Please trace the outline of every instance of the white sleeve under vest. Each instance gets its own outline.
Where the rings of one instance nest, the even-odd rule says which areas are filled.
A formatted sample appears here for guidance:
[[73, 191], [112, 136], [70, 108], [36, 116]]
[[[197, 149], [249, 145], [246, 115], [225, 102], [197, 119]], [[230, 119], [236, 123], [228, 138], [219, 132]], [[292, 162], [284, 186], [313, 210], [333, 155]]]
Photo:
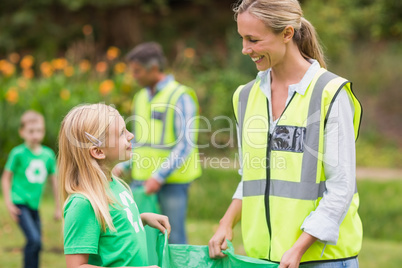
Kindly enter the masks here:
[[305, 219], [300, 229], [317, 238], [324, 243], [331, 245], [336, 245], [338, 238], [340, 225], [347, 213], [356, 189], [356, 163], [355, 140], [353, 120], [354, 114], [354, 107], [346, 91], [342, 90], [336, 99], [334, 103], [327, 123], [324, 140], [324, 170], [326, 178], [326, 190], [321, 201], [315, 211], [311, 212], [309, 216]]
[[[348, 95], [345, 90], [341, 90], [335, 100], [328, 119], [324, 135], [324, 167], [326, 178], [326, 190], [322, 199], [319, 205], [315, 211], [311, 212], [302, 225], [301, 229], [323, 242], [331, 245], [336, 244], [339, 233], [339, 227], [348, 210], [356, 188], [356, 178], [355, 141], [353, 120], [354, 112], [354, 107]], [[242, 199], [243, 187], [243, 181], [241, 180], [233, 196], [233, 199]], [[239, 174], [242, 175], [242, 167], [240, 162]], [[239, 142], [239, 154], [241, 155], [241, 147]]]

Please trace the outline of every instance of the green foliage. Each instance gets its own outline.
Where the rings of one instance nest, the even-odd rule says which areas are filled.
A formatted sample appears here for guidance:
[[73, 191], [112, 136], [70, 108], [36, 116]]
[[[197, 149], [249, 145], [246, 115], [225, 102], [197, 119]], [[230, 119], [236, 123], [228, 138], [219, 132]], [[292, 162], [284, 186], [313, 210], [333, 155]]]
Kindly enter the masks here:
[[400, 194], [402, 190], [402, 180], [390, 181], [374, 181], [366, 180], [358, 182], [358, 189], [360, 197], [360, 208], [359, 212], [363, 221], [364, 235], [373, 239], [377, 239], [397, 241], [402, 241], [402, 214], [400, 213], [401, 205]]
[[358, 140], [356, 147], [357, 152], [356, 155], [356, 160], [359, 166], [372, 167], [397, 168], [395, 167], [402, 168], [402, 152], [401, 150], [394, 141], [384, 140], [384, 137], [379, 137], [378, 130], [372, 130], [366, 133], [366, 136], [362, 139]]
[[402, 73], [402, 41], [393, 41], [395, 42], [369, 44], [365, 43], [356, 43], [352, 49], [345, 51], [345, 58], [340, 62], [334, 62], [330, 66], [330, 70], [346, 78], [352, 82], [354, 92], [360, 101], [363, 107], [363, 115], [359, 138], [357, 142], [357, 164], [363, 166], [402, 167], [401, 141], [400, 136], [401, 127], [400, 120], [402, 113], [402, 107], [400, 104], [401, 94], [400, 85], [402, 82], [401, 72]]
[[[186, 35], [185, 40], [204, 40], [206, 46], [210, 46], [211, 37], [214, 38], [219, 32], [214, 33], [208, 30], [224, 31], [224, 26], [233, 21], [227, 15], [222, 17], [222, 14], [230, 14], [229, 7], [223, 13], [215, 8], [220, 5], [212, 1], [202, 1], [192, 0], [181, 3], [176, 1], [158, 0], [52, 0], [20, 1], [4, 0], [1, 4], [0, 15], [0, 56], [16, 51], [28, 53], [48, 59], [67, 49], [73, 48], [82, 41], [84, 25], [91, 25], [93, 29], [91, 36], [97, 43], [97, 47], [93, 49], [94, 54], [110, 45], [118, 45], [125, 51], [129, 50], [133, 45], [146, 40], [157, 40], [162, 43], [168, 48], [176, 48], [177, 36]], [[209, 21], [213, 20], [220, 23], [220, 27], [210, 23], [199, 23], [200, 13], [209, 15]]]
[[386, 267], [389, 268], [400, 268], [402, 261], [402, 256], [400, 253], [402, 250], [402, 246], [400, 242], [389, 241], [373, 239], [369, 238], [364, 238], [361, 251], [358, 257], [359, 261], [359, 267], [370, 268]]
[[202, 131], [199, 136], [199, 145], [209, 144], [208, 149], [211, 150], [215, 150], [221, 148], [226, 149], [232, 149], [238, 145], [234, 142], [234, 138], [236, 135], [235, 122], [233, 114], [232, 101], [232, 95], [238, 86], [246, 83], [251, 80], [251, 77], [244, 75], [239, 71], [229, 69], [225, 70], [219, 69], [211, 69], [197, 75], [197, 80], [192, 83], [194, 88], [197, 90], [201, 105], [201, 114], [203, 118], [200, 122], [200, 129], [204, 129], [205, 132]]
[[382, 1], [364, 0], [332, 0], [328, 1], [314, 0], [304, 1], [302, 6], [306, 17], [315, 27], [324, 45], [327, 56], [335, 62], [344, 57], [349, 57], [344, 53], [352, 47], [354, 42], [370, 42], [384, 40], [399, 40], [402, 36], [402, 2], [397, 0], [386, 0]]
[[[236, 0], [214, 1], [187, 0], [189, 1], [145, 0], [49, 0], [21, 1], [3, 0], [0, 12], [0, 55], [16, 51], [28, 50], [49, 57], [71, 46], [82, 37], [82, 25], [89, 24], [93, 26], [95, 39], [101, 42], [100, 46], [106, 47], [111, 44], [120, 44], [122, 49], [127, 50], [135, 43], [147, 40], [157, 40], [163, 43], [166, 48], [178, 48], [181, 42], [194, 42], [201, 49], [207, 52], [209, 48], [220, 49], [230, 45], [223, 42], [222, 33], [235, 25], [231, 8]], [[337, 59], [352, 41], [370, 41], [399, 40], [402, 36], [402, 2], [397, 0], [384, 0], [380, 1], [366, 0], [333, 0], [327, 1], [315, 0], [301, 1], [306, 18], [311, 21], [318, 31], [330, 57]], [[213, 61], [217, 62], [214, 55]]]
[[[191, 218], [196, 218], [202, 220], [214, 220], [218, 222], [225, 212], [231, 202], [234, 193], [241, 178], [235, 169], [217, 169], [205, 168], [201, 177], [192, 183], [191, 188], [190, 186], [188, 217]], [[201, 207], [200, 203], [204, 203]], [[214, 202], [208, 202], [212, 200]]]
[[343, 51], [347, 50], [352, 39], [353, 32], [345, 12], [348, 12], [342, 8], [337, 1], [330, 1], [326, 2], [312, 0], [314, 1], [307, 1], [303, 6], [304, 14], [307, 20], [309, 20], [315, 28], [318, 34], [320, 40], [323, 46], [326, 57], [332, 59], [338, 59], [342, 52]]

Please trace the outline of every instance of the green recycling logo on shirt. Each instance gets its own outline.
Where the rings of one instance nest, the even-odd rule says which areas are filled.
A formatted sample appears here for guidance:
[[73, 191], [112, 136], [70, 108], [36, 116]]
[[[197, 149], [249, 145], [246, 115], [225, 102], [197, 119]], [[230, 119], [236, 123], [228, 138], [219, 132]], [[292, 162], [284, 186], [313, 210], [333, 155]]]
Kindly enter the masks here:
[[122, 203], [126, 206], [124, 209], [126, 211], [128, 220], [129, 220], [131, 224], [134, 228], [136, 233], [138, 233], [140, 230], [139, 226], [141, 227], [142, 231], [144, 231], [144, 227], [141, 219], [139, 215], [138, 214], [138, 219], [139, 220], [135, 221], [134, 216], [130, 208], [130, 204], [134, 204], [135, 207], [138, 212], [138, 208], [133, 198], [127, 191], [124, 191], [118, 194]]
[[45, 165], [43, 161], [41, 160], [35, 159], [30, 162], [30, 163], [28, 167], [25, 172], [27, 179], [30, 183], [43, 183], [46, 179], [47, 175], [47, 170]]

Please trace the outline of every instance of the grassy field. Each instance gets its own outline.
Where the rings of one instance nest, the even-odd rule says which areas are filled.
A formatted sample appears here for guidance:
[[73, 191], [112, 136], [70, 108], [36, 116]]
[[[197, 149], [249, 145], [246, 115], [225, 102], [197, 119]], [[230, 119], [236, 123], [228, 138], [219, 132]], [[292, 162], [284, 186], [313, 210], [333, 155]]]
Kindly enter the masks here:
[[[402, 261], [402, 205], [400, 193], [402, 192], [402, 178], [395, 180], [384, 181], [368, 180], [358, 180], [358, 187], [361, 198], [360, 214], [363, 221], [364, 231], [363, 247], [359, 257], [360, 267], [366, 268], [383, 267], [392, 268], [401, 267]], [[206, 169], [202, 177], [193, 183], [190, 194], [187, 228], [190, 244], [199, 245], [206, 245], [218, 226], [218, 222], [231, 200], [232, 195], [237, 185], [239, 177], [234, 170], [220, 170]], [[52, 220], [53, 210], [53, 203], [50, 195], [47, 192], [42, 204], [41, 214], [43, 229], [44, 250], [41, 256], [41, 263], [43, 268], [65, 267], [62, 245], [61, 222], [56, 222]], [[24, 243], [24, 239], [16, 224], [11, 221], [4, 204], [2, 197], [0, 197], [0, 253], [1, 267], [15, 268], [21, 266], [22, 256], [21, 249]], [[237, 254], [244, 254], [241, 238], [240, 225], [235, 228], [235, 235], [233, 243]]]

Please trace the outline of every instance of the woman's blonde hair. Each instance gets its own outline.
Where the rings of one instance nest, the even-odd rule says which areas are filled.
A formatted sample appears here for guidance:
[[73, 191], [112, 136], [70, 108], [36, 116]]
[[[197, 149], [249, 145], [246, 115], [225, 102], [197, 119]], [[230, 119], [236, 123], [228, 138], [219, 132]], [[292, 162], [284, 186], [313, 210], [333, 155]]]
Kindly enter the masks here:
[[233, 10], [235, 13], [235, 21], [238, 15], [247, 11], [256, 18], [261, 20], [268, 28], [272, 29], [274, 33], [280, 33], [284, 30], [286, 26], [292, 26], [295, 31], [293, 38], [297, 45], [302, 56], [307, 59], [315, 59], [320, 63], [321, 67], [326, 68], [325, 60], [321, 45], [319, 44], [316, 32], [312, 24], [303, 17], [303, 12], [298, 1], [296, 0], [244, 0], [235, 6]]
[[109, 181], [105, 174], [104, 169], [97, 160], [92, 157], [90, 153], [90, 148], [94, 146], [103, 147], [108, 137], [108, 131], [109, 127], [114, 121], [118, 119], [119, 113], [113, 107], [102, 104], [93, 104], [89, 105], [80, 105], [75, 107], [67, 114], [62, 122], [59, 134], [59, 152], [57, 162], [62, 201], [63, 199], [64, 203], [71, 194], [82, 194], [89, 200], [94, 210], [96, 216], [102, 228], [105, 232], [107, 226], [110, 230], [115, 230], [109, 211], [109, 205], [115, 202], [109, 189]]

